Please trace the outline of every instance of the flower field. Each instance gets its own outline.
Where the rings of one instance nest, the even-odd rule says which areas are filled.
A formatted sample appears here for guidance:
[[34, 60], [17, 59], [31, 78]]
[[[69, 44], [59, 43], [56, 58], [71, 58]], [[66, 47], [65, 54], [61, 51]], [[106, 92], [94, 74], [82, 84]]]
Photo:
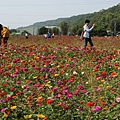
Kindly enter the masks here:
[[115, 38], [96, 37], [92, 38], [96, 49], [91, 49], [88, 43], [88, 48], [85, 50], [82, 49], [84, 43], [76, 36], [55, 36], [55, 38], [45, 39], [41, 36], [30, 36], [28, 40], [21, 36], [16, 37], [14, 36], [9, 39], [7, 48], [0, 47], [0, 120], [65, 120], [115, 120], [120, 119], [120, 58], [120, 38], [114, 37]]

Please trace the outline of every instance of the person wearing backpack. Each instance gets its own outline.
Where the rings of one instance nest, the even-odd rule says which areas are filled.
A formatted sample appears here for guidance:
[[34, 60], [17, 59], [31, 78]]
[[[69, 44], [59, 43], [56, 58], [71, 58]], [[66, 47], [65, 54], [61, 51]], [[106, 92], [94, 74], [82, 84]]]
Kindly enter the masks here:
[[94, 46], [92, 41], [90, 32], [91, 32], [95, 25], [94, 23], [91, 28], [89, 25], [90, 21], [91, 20], [85, 20], [85, 25], [83, 27], [84, 35], [83, 33], [84, 43], [84, 49], [86, 49], [88, 41], [90, 44], [92, 48]]
[[10, 33], [7, 27], [4, 26], [0, 24], [0, 39], [1, 37], [0, 46], [2, 46], [7, 47], [7, 43]]

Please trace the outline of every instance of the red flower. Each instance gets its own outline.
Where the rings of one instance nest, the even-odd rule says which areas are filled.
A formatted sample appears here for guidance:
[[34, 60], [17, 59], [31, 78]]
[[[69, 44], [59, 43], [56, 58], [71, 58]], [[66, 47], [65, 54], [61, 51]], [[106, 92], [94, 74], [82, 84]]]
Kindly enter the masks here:
[[63, 107], [64, 109], [68, 109], [72, 106], [68, 105], [64, 105]]
[[104, 77], [106, 77], [107, 73], [106, 72], [102, 72], [101, 76]]
[[47, 104], [51, 104], [55, 101], [52, 99], [48, 99], [47, 102]]
[[6, 83], [4, 83], [3, 86], [4, 87], [8, 86], [8, 84]]
[[89, 107], [95, 106], [93, 105], [96, 103], [93, 102], [89, 102], [85, 105]]

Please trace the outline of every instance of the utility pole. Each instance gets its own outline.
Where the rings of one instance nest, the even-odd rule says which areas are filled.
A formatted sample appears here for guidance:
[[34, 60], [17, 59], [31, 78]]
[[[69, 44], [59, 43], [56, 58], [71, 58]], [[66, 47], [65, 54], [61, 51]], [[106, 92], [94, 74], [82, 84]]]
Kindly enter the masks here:
[[33, 36], [34, 34], [34, 25], [33, 27]]
[[116, 36], [116, 20], [114, 23], [114, 33]]

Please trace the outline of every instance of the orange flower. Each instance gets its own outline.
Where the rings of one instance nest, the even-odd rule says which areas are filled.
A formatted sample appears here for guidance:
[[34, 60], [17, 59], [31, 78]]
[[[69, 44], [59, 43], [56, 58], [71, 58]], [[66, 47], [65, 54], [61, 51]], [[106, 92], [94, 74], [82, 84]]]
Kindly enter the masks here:
[[22, 93], [20, 92], [16, 92], [16, 95], [20, 95]]
[[16, 96], [12, 96], [13, 99], [16, 99], [18, 97]]
[[117, 77], [119, 75], [115, 72], [112, 72], [111, 75], [113, 77]]
[[117, 105], [114, 101], [112, 104], [112, 106], [116, 106]]
[[27, 101], [29, 101], [33, 100], [33, 96], [29, 96], [27, 99]]
[[10, 90], [13, 91], [15, 90], [15, 87], [11, 86], [13, 87], [10, 87]]
[[68, 105], [64, 105], [63, 107], [64, 109], [68, 109], [72, 106]]
[[44, 98], [42, 97], [38, 97], [37, 100], [38, 104], [39, 104], [44, 101]]
[[63, 75], [65, 72], [63, 71], [59, 72]]
[[80, 100], [80, 104], [83, 104], [82, 100], [81, 102]]
[[103, 108], [103, 110], [108, 111], [108, 108]]
[[40, 80], [43, 80], [45, 78], [42, 76], [40, 76]]
[[8, 86], [8, 84], [6, 83], [4, 83], [3, 86], [4, 87]]
[[29, 81], [31, 80], [26, 80], [27, 83], [31, 82]]
[[103, 98], [100, 98], [99, 101], [100, 106], [103, 107], [106, 105], [106, 104]]
[[6, 76], [9, 76], [11, 74], [9, 73], [11, 72], [8, 71], [4, 72], [5, 77]]

